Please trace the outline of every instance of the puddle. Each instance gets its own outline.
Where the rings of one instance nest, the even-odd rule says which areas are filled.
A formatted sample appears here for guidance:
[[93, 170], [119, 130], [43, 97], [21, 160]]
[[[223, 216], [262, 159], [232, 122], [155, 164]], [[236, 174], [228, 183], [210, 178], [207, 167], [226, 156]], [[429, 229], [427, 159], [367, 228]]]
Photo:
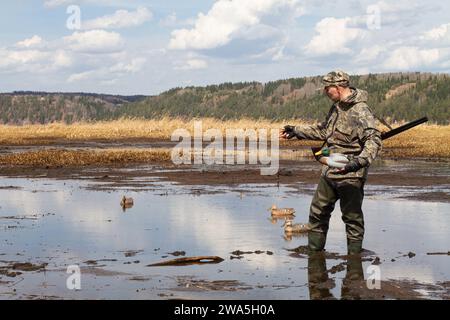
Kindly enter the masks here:
[[[417, 298], [444, 298], [449, 296], [450, 256], [444, 254], [450, 249], [450, 203], [444, 203], [393, 199], [390, 186], [367, 186], [368, 196], [364, 203], [366, 230], [364, 247], [374, 252], [373, 259], [363, 259], [354, 267], [341, 258], [333, 259], [327, 258], [318, 264], [305, 256], [292, 256], [289, 250], [308, 244], [306, 236], [285, 237], [283, 227], [284, 219], [272, 219], [268, 208], [274, 205], [296, 209], [294, 222], [307, 222], [311, 194], [294, 186], [266, 184], [244, 184], [237, 186], [185, 186], [153, 179], [142, 179], [138, 181], [142, 188], [91, 188], [105, 185], [104, 181], [3, 178], [0, 183], [0, 270], [6, 270], [0, 277], [0, 299], [32, 299], [45, 297], [77, 299], [276, 299], [351, 298], [354, 290], [366, 298]], [[345, 229], [338, 207], [332, 215], [326, 250], [343, 256], [346, 252]], [[197, 256], [216, 256], [225, 260], [212, 264], [147, 267], [149, 265], [172, 259]], [[359, 270], [356, 279], [361, 286], [371, 276], [370, 267], [375, 261], [378, 266], [385, 291], [355, 289], [355, 282], [349, 284], [355, 269]], [[81, 290], [67, 290], [66, 282], [70, 274], [66, 273], [67, 266], [78, 265], [81, 270]], [[19, 263], [46, 267], [37, 269], [24, 268], [14, 277], [8, 276], [8, 266]], [[123, 196], [133, 197], [134, 206], [124, 211], [120, 204]], [[396, 296], [396, 288], [406, 282], [412, 284]], [[410, 192], [412, 187], [394, 187], [400, 194]], [[302, 185], [312, 191], [313, 185]]]

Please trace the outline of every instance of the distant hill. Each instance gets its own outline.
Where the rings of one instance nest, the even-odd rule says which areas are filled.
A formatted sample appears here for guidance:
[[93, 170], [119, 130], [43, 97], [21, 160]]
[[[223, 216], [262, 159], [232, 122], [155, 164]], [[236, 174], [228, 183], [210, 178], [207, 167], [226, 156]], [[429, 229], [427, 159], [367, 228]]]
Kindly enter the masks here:
[[52, 93], [42, 92], [18, 91], [17, 92], [0, 94], [0, 122], [11, 124], [47, 123], [52, 122], [63, 122], [70, 123], [80, 121], [103, 120], [111, 119], [119, 108], [127, 104], [137, 102], [147, 97], [143, 96], [126, 96], [84, 93]]
[[[319, 91], [321, 76], [279, 80], [263, 84], [257, 82], [229, 83], [199, 87], [174, 88], [157, 96], [134, 96], [130, 97], [79, 93], [46, 93], [18, 92], [0, 95], [0, 120], [4, 123], [44, 123], [56, 121], [104, 120], [123, 117], [156, 118], [165, 116], [190, 118], [195, 117], [212, 117], [222, 119], [233, 119], [242, 117], [255, 118], [264, 118], [277, 120], [297, 118], [312, 120], [323, 119], [330, 107], [330, 101]], [[450, 74], [414, 73], [388, 73], [351, 76], [352, 85], [369, 91], [369, 104], [376, 114], [390, 121], [403, 120], [412, 120], [427, 114], [431, 121], [442, 124], [448, 124], [450, 120]]]

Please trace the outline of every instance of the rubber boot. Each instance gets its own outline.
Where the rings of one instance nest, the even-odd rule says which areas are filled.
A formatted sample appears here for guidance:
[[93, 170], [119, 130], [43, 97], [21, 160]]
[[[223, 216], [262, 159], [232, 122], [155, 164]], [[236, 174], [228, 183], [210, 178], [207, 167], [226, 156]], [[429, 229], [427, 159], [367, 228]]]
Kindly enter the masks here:
[[360, 254], [362, 251], [362, 241], [356, 240], [347, 240], [347, 244], [348, 254], [351, 255], [356, 254]]
[[320, 252], [324, 249], [326, 241], [326, 235], [322, 233], [318, 232], [314, 232], [310, 231], [308, 234], [308, 248], [310, 253]]

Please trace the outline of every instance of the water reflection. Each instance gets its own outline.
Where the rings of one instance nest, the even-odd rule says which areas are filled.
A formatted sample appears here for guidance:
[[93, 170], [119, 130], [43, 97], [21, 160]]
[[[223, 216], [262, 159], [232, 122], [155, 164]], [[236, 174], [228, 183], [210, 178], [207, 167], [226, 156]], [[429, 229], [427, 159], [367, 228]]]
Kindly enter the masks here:
[[324, 253], [318, 253], [308, 256], [308, 285], [310, 298], [311, 300], [326, 299], [330, 299], [334, 298], [330, 290], [335, 287], [335, 282], [328, 277], [328, 273], [326, 265], [326, 259]]
[[361, 299], [360, 293], [354, 288], [358, 288], [362, 286], [366, 286], [363, 269], [361, 256], [357, 255], [353, 255], [347, 259], [346, 271], [346, 275], [343, 281], [341, 289], [341, 299]]
[[[331, 291], [336, 285], [335, 280], [329, 277], [330, 270], [327, 269], [325, 253], [316, 253], [310, 255], [308, 258], [308, 284], [310, 299], [312, 300], [333, 299], [340, 298], [334, 296]], [[358, 289], [366, 285], [364, 279], [364, 274], [361, 255], [352, 255], [345, 258], [346, 259], [335, 267], [335, 270], [345, 266], [346, 272], [345, 276], [342, 282], [340, 297], [342, 299], [361, 299], [361, 294]]]
[[[274, 202], [281, 207], [296, 208], [295, 222], [307, 222], [311, 197], [289, 187], [264, 185], [240, 185], [238, 191], [228, 190], [224, 193], [191, 194], [189, 187], [165, 184], [157, 191], [126, 192], [122, 190], [92, 191], [85, 188], [93, 182], [45, 180], [1, 179], [0, 186], [14, 186], [23, 188], [0, 189], [0, 236], [2, 260], [14, 260], [51, 262], [50, 266], [58, 268], [97, 259], [118, 259], [107, 264], [108, 269], [153, 278], [167, 276], [186, 275], [210, 279], [238, 280], [253, 286], [254, 290], [233, 293], [233, 298], [270, 299], [320, 298], [325, 299], [341, 298], [358, 299], [358, 291], [353, 290], [356, 283], [365, 281], [361, 261], [338, 261], [342, 270], [335, 273], [327, 272], [326, 259], [320, 257], [305, 259], [291, 258], [285, 248], [307, 244], [307, 238], [301, 234], [286, 235], [283, 225], [288, 218], [273, 217], [267, 210]], [[441, 256], [427, 256], [426, 252], [447, 251], [450, 238], [448, 231], [450, 225], [449, 204], [412, 201], [368, 200], [364, 204], [367, 231], [364, 247], [373, 250], [384, 260], [381, 266], [383, 279], [404, 277], [431, 282], [447, 280], [449, 276], [448, 260]], [[146, 268], [145, 265], [167, 259], [162, 257], [176, 250], [185, 250], [188, 256], [209, 255], [220, 256], [226, 260], [215, 266], [164, 267]], [[346, 253], [345, 230], [340, 212], [337, 208], [331, 218], [326, 251]], [[233, 250], [274, 252], [271, 254], [245, 254], [242, 259], [228, 259]], [[32, 220], [6, 220], [1, 217], [24, 215], [54, 213]], [[124, 214], [119, 204], [123, 194], [134, 199], [133, 206]], [[131, 250], [139, 251], [136, 257], [128, 261], [122, 252]], [[95, 297], [96, 287], [100, 280], [92, 280], [92, 296], [88, 293], [83, 297]], [[123, 290], [117, 298], [124, 298], [129, 287], [122, 281]], [[412, 260], [403, 254], [413, 250], [417, 254]], [[168, 287], [159, 283], [152, 283], [153, 288]], [[125, 264], [140, 259], [140, 264]], [[209, 292], [198, 298], [210, 298]], [[337, 281], [345, 272], [344, 282]], [[161, 197], [161, 191], [171, 191]], [[216, 191], [214, 187], [208, 187], [208, 191]], [[64, 288], [65, 281], [58, 284]]]

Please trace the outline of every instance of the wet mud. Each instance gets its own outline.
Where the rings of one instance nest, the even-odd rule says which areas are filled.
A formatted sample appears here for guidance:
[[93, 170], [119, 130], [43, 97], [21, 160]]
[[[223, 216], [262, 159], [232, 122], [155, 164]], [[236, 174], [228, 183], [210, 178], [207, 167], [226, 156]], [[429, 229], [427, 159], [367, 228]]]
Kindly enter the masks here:
[[[295, 222], [307, 222], [309, 205], [321, 168], [309, 159], [281, 160], [279, 175], [262, 176], [258, 166], [179, 166], [163, 163], [76, 167], [1, 167], [0, 202], [0, 299], [309, 299], [450, 299], [448, 230], [450, 223], [450, 165], [446, 162], [400, 161], [379, 161], [372, 167], [366, 187], [365, 214], [367, 229], [364, 252], [357, 258], [346, 255], [345, 232], [338, 208], [333, 213], [326, 251], [318, 256], [308, 255], [306, 234], [286, 235], [283, 228], [286, 218], [272, 217], [268, 209], [274, 204], [280, 207], [296, 208]], [[71, 265], [79, 266], [82, 278], [81, 290], [67, 289], [68, 269]], [[123, 210], [120, 203], [123, 196], [134, 198], [133, 206]], [[381, 278], [377, 284], [370, 281], [372, 267], [379, 268]], [[218, 257], [213, 263], [200, 263], [196, 257]], [[98, 148], [103, 144], [99, 141], [89, 147]], [[87, 147], [74, 143], [73, 147]]]

